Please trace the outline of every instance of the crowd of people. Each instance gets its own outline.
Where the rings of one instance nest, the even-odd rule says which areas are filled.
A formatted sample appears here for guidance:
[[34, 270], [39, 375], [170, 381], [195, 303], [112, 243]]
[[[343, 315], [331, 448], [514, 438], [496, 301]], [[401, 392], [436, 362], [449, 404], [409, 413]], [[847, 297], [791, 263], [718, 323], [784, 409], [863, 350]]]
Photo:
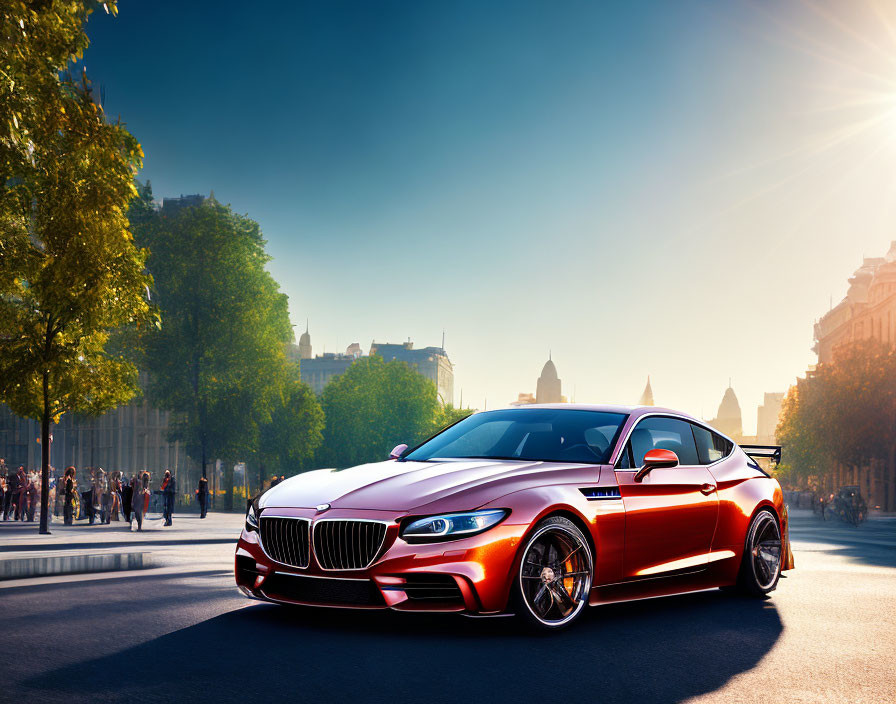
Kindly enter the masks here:
[[[177, 484], [174, 475], [166, 469], [157, 488], [152, 489], [152, 477], [149, 471], [140, 471], [128, 478], [119, 471], [107, 472], [101, 468], [88, 468], [83, 471], [85, 488], [79, 486], [78, 472], [74, 466], [68, 466], [60, 477], [51, 467], [49, 487], [49, 506], [55, 517], [61, 517], [66, 525], [73, 525], [75, 520], [87, 520], [89, 524], [106, 524], [122, 520], [136, 525], [136, 530], [142, 530], [144, 518], [150, 511], [153, 496], [158, 496], [165, 526], [171, 526], [177, 493]], [[0, 457], [0, 515], [3, 521], [34, 521], [40, 505], [41, 475], [37, 470], [27, 471], [21, 466], [14, 470]], [[207, 479], [201, 478], [194, 492], [202, 519], [207, 515], [209, 494]]]

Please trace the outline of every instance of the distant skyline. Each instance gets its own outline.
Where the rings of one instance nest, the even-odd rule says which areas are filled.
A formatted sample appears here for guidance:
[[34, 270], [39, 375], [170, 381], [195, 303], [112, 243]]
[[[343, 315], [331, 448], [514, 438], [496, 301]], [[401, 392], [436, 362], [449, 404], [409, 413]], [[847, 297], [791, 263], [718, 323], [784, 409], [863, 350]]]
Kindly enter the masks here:
[[882, 2], [636, 2], [616, 4], [523, 2], [250, 4], [231, 2], [123, 2], [115, 19], [95, 12], [87, 25], [92, 44], [84, 62], [112, 117], [120, 115], [147, 153], [141, 178], [151, 180], [156, 198], [214, 190], [216, 198], [260, 222], [273, 258], [270, 269], [290, 298], [291, 316], [300, 333], [308, 317], [316, 352], [411, 338], [418, 346], [439, 345], [444, 328], [448, 353], [455, 366], [455, 395], [475, 407], [503, 405], [530, 391], [551, 349], [566, 395], [580, 401], [637, 403], [649, 373], [656, 401], [711, 419], [731, 378], [742, 408], [745, 433], [752, 433], [764, 391], [784, 391], [812, 362], [812, 322], [842, 297], [863, 256], [883, 256], [896, 232], [896, 9]]

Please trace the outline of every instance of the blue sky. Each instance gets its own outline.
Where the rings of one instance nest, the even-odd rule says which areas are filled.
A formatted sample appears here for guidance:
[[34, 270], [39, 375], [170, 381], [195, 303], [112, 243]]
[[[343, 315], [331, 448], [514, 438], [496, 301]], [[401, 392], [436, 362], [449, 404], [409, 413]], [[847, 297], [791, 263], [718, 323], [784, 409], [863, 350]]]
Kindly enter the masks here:
[[89, 22], [88, 74], [105, 90], [107, 113], [121, 116], [145, 148], [144, 171], [158, 197], [214, 190], [216, 197], [260, 222], [274, 258], [270, 268], [288, 296], [295, 324], [309, 318], [315, 353], [412, 338], [418, 346], [439, 344], [443, 328], [456, 370], [456, 392], [475, 407], [502, 405], [533, 387], [550, 348], [568, 395], [579, 401], [635, 402], [649, 373], [658, 402], [712, 418], [731, 376], [751, 430], [762, 391], [783, 390], [812, 362], [812, 322], [844, 293], [848, 276], [866, 256], [882, 256], [894, 236], [893, 98], [896, 94], [896, 24], [875, 3], [549, 2], [178, 3], [121, 1], [117, 19], [95, 14]]

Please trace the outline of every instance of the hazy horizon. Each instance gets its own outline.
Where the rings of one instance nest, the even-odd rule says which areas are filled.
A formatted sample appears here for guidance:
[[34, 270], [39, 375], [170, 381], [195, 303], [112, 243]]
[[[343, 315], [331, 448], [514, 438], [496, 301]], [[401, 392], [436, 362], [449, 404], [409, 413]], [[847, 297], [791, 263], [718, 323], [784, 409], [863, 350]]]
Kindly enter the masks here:
[[240, 3], [141, 4], [124, 0], [115, 19], [94, 13], [87, 26], [92, 43], [84, 62], [94, 83], [104, 89], [106, 112], [121, 116], [147, 153], [141, 178], [151, 180], [156, 198], [208, 192], [261, 223], [273, 260], [269, 268], [288, 296], [297, 336], [309, 318], [314, 354], [411, 338], [417, 347], [441, 344], [442, 330], [455, 371], [455, 403], [495, 407], [531, 391], [550, 350], [568, 397], [581, 402], [636, 403], [649, 373], [656, 402], [712, 418], [730, 378], [740, 401], [746, 434], [755, 430], [756, 409], [765, 391], [783, 391], [814, 362], [812, 323], [840, 299], [863, 256], [883, 256], [895, 238], [896, 8], [882, 3], [626, 3], [610, 9], [586, 3], [469, 3], [285, 4], [267, 13]]

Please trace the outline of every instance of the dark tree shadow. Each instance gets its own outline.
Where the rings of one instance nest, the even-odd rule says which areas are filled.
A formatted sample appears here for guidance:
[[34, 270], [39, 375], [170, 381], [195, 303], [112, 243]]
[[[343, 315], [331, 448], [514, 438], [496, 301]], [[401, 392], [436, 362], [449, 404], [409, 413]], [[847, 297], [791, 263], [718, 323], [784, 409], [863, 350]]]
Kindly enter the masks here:
[[23, 682], [41, 700], [228, 702], [296, 700], [315, 702], [457, 702], [588, 701], [676, 702], [720, 688], [732, 677], [754, 667], [775, 644], [783, 628], [773, 600], [742, 599], [711, 592], [592, 608], [568, 631], [540, 636], [521, 629], [513, 618], [469, 619], [457, 616], [288, 608], [256, 603], [120, 652], [54, 670]]

